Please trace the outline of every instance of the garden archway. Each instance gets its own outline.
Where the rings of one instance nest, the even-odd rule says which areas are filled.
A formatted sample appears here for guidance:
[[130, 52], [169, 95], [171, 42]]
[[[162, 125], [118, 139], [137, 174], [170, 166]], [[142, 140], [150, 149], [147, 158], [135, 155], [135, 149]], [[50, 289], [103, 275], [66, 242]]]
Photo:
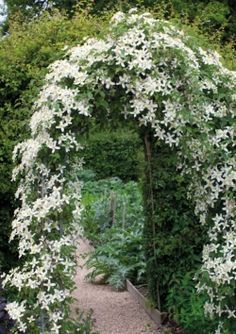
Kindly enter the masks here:
[[197, 289], [207, 291], [209, 300], [205, 308], [209, 314], [218, 316], [220, 320], [218, 331], [227, 323], [227, 319], [235, 317], [232, 298], [236, 270], [235, 263], [236, 238], [235, 215], [235, 196], [236, 162], [233, 153], [235, 138], [235, 124], [234, 119], [236, 106], [235, 83], [236, 74], [224, 68], [217, 53], [206, 51], [197, 45], [196, 41], [166, 22], [155, 20], [147, 13], [139, 15], [133, 10], [126, 15], [120, 12], [113, 17], [109, 35], [102, 40], [88, 39], [83, 45], [70, 49], [65, 58], [52, 64], [44, 86], [34, 107], [35, 111], [30, 121], [31, 138], [17, 146], [14, 151], [14, 157], [19, 163], [12, 174], [14, 179], [21, 177], [16, 196], [21, 200], [21, 207], [16, 211], [11, 238], [19, 237], [19, 256], [25, 258], [24, 265], [14, 269], [5, 277], [4, 283], [18, 290], [17, 301], [8, 304], [9, 313], [17, 322], [18, 328], [23, 331], [27, 329], [31, 333], [69, 333], [76, 330], [73, 324], [68, 321], [70, 293], [75, 265], [74, 258], [75, 245], [72, 241], [76, 228], [74, 222], [80, 215], [80, 185], [72, 179], [74, 162], [77, 167], [76, 154], [81, 148], [77, 140], [78, 136], [93, 118], [106, 121], [109, 117], [122, 117], [128, 121], [134, 121], [153, 138], [178, 151], [176, 163], [180, 173], [191, 180], [188, 189], [188, 195], [195, 204], [195, 213], [203, 224], [209, 224], [209, 242], [204, 248], [200, 282]]

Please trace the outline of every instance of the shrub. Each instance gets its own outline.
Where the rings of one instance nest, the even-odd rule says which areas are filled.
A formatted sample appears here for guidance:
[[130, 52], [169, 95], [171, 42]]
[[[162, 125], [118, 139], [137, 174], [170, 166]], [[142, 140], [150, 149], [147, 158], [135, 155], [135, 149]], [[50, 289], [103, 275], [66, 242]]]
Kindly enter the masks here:
[[204, 306], [206, 299], [204, 295], [197, 294], [195, 286], [196, 282], [193, 281], [194, 272], [187, 272], [180, 281], [172, 281], [172, 287], [169, 289], [167, 299], [167, 306], [168, 310], [173, 317], [178, 323], [182, 325], [185, 330], [185, 334], [206, 334], [213, 333], [217, 326], [218, 325], [205, 316], [204, 311]]
[[90, 272], [87, 276], [88, 279], [94, 280], [98, 275], [105, 275], [105, 282], [113, 286], [118, 289], [123, 289], [125, 286], [125, 279], [128, 278], [135, 282], [139, 282], [144, 279], [145, 269], [145, 259], [143, 245], [142, 241], [143, 237], [142, 231], [144, 226], [139, 223], [133, 221], [133, 225], [123, 229], [115, 226], [105, 230], [105, 231], [100, 237], [100, 242], [96, 249], [89, 254], [89, 258], [86, 264], [90, 270]]

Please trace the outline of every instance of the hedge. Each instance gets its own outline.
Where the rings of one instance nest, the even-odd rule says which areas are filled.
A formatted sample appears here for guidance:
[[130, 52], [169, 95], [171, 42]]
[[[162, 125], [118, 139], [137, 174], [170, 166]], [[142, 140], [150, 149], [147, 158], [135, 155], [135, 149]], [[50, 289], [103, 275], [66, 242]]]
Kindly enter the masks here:
[[137, 180], [140, 174], [140, 164], [143, 160], [141, 142], [137, 134], [127, 129], [127, 131], [122, 130], [101, 132], [93, 133], [84, 143], [83, 155], [85, 164], [85, 168], [93, 170], [96, 174], [97, 179], [102, 179], [114, 176], [118, 177], [124, 181]]
[[[170, 289], [177, 285], [178, 287], [186, 273], [193, 273], [197, 271], [201, 260], [203, 246], [206, 241], [206, 228], [198, 223], [194, 214], [194, 206], [189, 200], [187, 194], [187, 186], [189, 182], [187, 178], [180, 175], [176, 168], [178, 153], [177, 151], [168, 147], [155, 139], [151, 139], [151, 134], [147, 132], [145, 147], [146, 166], [143, 186], [144, 208], [145, 216], [144, 241], [146, 250], [147, 268], [147, 277], [149, 296], [154, 305], [163, 311], [167, 311], [167, 300]], [[175, 297], [181, 299], [181, 295]]]

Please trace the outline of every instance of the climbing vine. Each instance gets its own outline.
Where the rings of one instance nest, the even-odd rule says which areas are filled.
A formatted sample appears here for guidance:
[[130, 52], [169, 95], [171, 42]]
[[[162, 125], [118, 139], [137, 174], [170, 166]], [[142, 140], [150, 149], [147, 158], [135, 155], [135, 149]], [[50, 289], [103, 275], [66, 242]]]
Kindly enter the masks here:
[[44, 86], [34, 107], [34, 113], [30, 122], [31, 138], [16, 146], [13, 155], [17, 165], [13, 173], [13, 180], [19, 179], [19, 187], [16, 194], [22, 205], [16, 210], [13, 222], [11, 239], [19, 238], [19, 256], [24, 258], [24, 265], [13, 269], [4, 278], [3, 284], [17, 290], [17, 299], [7, 305], [7, 309], [21, 331], [33, 333], [67, 333], [76, 332], [76, 323], [68, 320], [71, 291], [73, 287], [73, 276], [75, 269], [76, 232], [78, 228], [75, 223], [81, 214], [80, 199], [80, 185], [71, 178], [77, 152], [82, 149], [77, 140], [90, 116], [104, 120], [120, 113], [127, 121], [133, 120], [153, 132], [153, 136], [170, 147], [178, 149], [178, 162], [176, 167], [182, 175], [187, 175], [191, 181], [188, 188], [188, 196], [195, 204], [196, 225], [200, 222], [209, 226], [209, 243], [204, 246], [202, 267], [197, 289], [208, 293], [208, 301], [205, 306], [206, 313], [219, 319], [218, 334], [223, 331], [229, 319], [235, 319], [235, 277], [236, 273], [235, 254], [236, 250], [235, 197], [236, 168], [235, 147], [236, 74], [223, 66], [217, 52], [203, 50], [191, 37], [167, 22], [153, 19], [148, 13], [139, 14], [132, 9], [127, 15], [119, 12], [113, 16], [109, 35], [104, 40], [88, 39], [82, 45], [72, 48], [64, 59], [51, 64]]

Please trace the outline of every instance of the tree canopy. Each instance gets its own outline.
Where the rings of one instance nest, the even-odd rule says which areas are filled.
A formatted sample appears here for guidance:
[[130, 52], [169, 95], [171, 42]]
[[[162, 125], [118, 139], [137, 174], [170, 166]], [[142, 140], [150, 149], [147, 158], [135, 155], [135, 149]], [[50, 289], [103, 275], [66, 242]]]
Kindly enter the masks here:
[[116, 10], [120, 9], [125, 10], [134, 6], [152, 9], [163, 8], [166, 16], [177, 15], [180, 19], [192, 21], [197, 21], [205, 29], [217, 32], [222, 31], [223, 35], [222, 40], [229, 40], [233, 39], [235, 43], [236, 27], [235, 21], [236, 13], [236, 5], [234, 0], [228, 0], [224, 1], [218, 0], [196, 0], [170, 0], [166, 1], [162, 0], [158, 1], [152, 0], [130, 0], [132, 1], [123, 0], [116, 2], [109, 0], [83, 0], [79, 1], [73, 0], [60, 0], [56, 1], [50, 0], [32, 0], [28, 1], [24, 0], [6, 0], [5, 3], [7, 4], [9, 17], [10, 16], [17, 12], [21, 12], [25, 16], [30, 16], [30, 17], [41, 14], [45, 10], [51, 10], [52, 8], [56, 8], [60, 10], [65, 10], [70, 16], [74, 14], [77, 8], [82, 8], [87, 10], [94, 14], [100, 14], [110, 10]]

